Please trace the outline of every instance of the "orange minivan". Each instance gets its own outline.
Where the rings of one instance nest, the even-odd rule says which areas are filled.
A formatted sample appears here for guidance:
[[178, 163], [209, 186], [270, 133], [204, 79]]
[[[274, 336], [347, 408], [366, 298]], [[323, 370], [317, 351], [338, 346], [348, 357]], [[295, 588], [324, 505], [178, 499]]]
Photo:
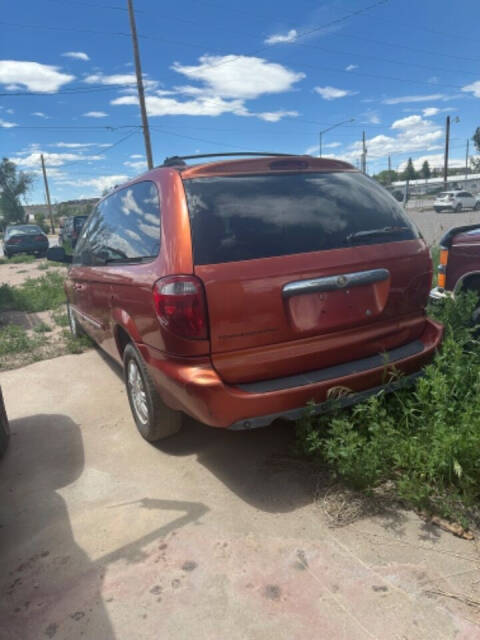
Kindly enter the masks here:
[[[72, 261], [65, 284], [72, 333], [85, 332], [123, 365], [129, 401], [137, 427], [144, 438], [152, 442], [177, 432], [184, 413], [210, 426], [233, 429], [250, 429], [267, 425], [278, 418], [297, 419], [308, 402], [314, 400], [319, 413], [329, 407], [334, 396], [344, 406], [417, 377], [442, 340], [442, 327], [426, 316], [425, 309], [433, 276], [428, 247], [397, 202], [383, 188], [345, 162], [306, 156], [247, 153], [233, 159], [187, 165], [188, 157], [167, 159], [163, 165], [113, 190], [98, 203], [84, 227], [72, 258], [59, 247], [49, 250], [49, 259]], [[404, 376], [391, 378], [387, 373], [393, 368]]]

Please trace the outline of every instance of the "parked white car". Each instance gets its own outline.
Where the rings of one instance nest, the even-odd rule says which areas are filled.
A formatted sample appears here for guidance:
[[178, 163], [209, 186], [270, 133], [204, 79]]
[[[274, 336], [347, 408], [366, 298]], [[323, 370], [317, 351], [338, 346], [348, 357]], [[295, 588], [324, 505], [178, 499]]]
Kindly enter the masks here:
[[480, 198], [478, 195], [474, 196], [470, 192], [457, 190], [459, 191], [448, 191], [440, 193], [434, 202], [434, 210], [438, 213], [445, 211], [459, 212], [466, 209], [480, 210]]

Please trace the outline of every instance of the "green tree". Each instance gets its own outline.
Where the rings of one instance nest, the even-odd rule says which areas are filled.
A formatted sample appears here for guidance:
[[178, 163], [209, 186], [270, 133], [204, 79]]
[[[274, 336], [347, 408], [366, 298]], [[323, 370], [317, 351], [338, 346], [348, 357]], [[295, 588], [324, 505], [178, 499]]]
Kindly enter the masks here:
[[395, 181], [399, 179], [397, 172], [393, 170], [383, 170], [373, 177], [381, 184], [384, 185], [388, 185]]
[[428, 160], [425, 160], [422, 166], [421, 173], [421, 177], [427, 179], [429, 179], [432, 175]]
[[7, 158], [3, 158], [0, 164], [0, 224], [4, 227], [8, 224], [24, 222], [25, 218], [25, 212], [20, 200], [20, 198], [26, 194], [32, 185], [33, 177], [29, 174], [19, 171], [18, 173], [16, 165]]
[[408, 161], [407, 165], [405, 169], [402, 174], [402, 179], [405, 180], [412, 180], [417, 179], [418, 175], [417, 172], [414, 167], [413, 163], [412, 158], [409, 158]]
[[[480, 153], [480, 127], [477, 127], [476, 131], [472, 137], [473, 142], [474, 142], [476, 150]], [[474, 169], [475, 170], [480, 170], [480, 159], [476, 159], [472, 158], [471, 162]]]

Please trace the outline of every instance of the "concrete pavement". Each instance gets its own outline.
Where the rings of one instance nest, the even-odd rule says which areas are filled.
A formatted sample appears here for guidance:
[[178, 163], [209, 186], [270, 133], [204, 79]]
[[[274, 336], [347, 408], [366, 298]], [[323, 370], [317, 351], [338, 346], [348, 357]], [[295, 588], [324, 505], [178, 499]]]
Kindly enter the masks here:
[[281, 424], [249, 433], [216, 431], [189, 421], [180, 435], [158, 447], [146, 444], [135, 431], [119, 371], [96, 351], [41, 362], [0, 375], [12, 431], [10, 450], [0, 464], [0, 639], [175, 640], [311, 640], [397, 640], [480, 639], [480, 608], [437, 593], [442, 592], [480, 601], [477, 545], [428, 527], [413, 514], [401, 512], [361, 519], [343, 528], [331, 529], [321, 507], [313, 499], [317, 479], [310, 468], [287, 458], [293, 434], [290, 426]]

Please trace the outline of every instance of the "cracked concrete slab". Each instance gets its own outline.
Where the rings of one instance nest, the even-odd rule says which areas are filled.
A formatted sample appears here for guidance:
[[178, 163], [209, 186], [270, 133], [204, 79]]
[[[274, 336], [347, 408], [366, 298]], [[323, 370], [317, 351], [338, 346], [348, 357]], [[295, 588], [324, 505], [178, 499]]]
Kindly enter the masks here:
[[480, 639], [480, 608], [450, 597], [454, 594], [480, 600], [479, 556], [476, 545], [427, 526], [413, 514], [401, 511], [362, 518], [345, 527], [333, 528], [314, 497], [317, 480], [309, 467], [287, 459], [294, 433], [289, 425], [280, 423], [252, 433], [232, 433], [210, 429], [190, 421], [179, 436], [156, 447], [146, 444], [135, 431], [119, 371], [95, 350], [78, 356], [66, 356], [2, 374], [1, 381], [12, 429], [11, 448], [0, 464], [0, 640], [76, 639], [99, 640], [156, 639], [306, 640], [395, 640]]

